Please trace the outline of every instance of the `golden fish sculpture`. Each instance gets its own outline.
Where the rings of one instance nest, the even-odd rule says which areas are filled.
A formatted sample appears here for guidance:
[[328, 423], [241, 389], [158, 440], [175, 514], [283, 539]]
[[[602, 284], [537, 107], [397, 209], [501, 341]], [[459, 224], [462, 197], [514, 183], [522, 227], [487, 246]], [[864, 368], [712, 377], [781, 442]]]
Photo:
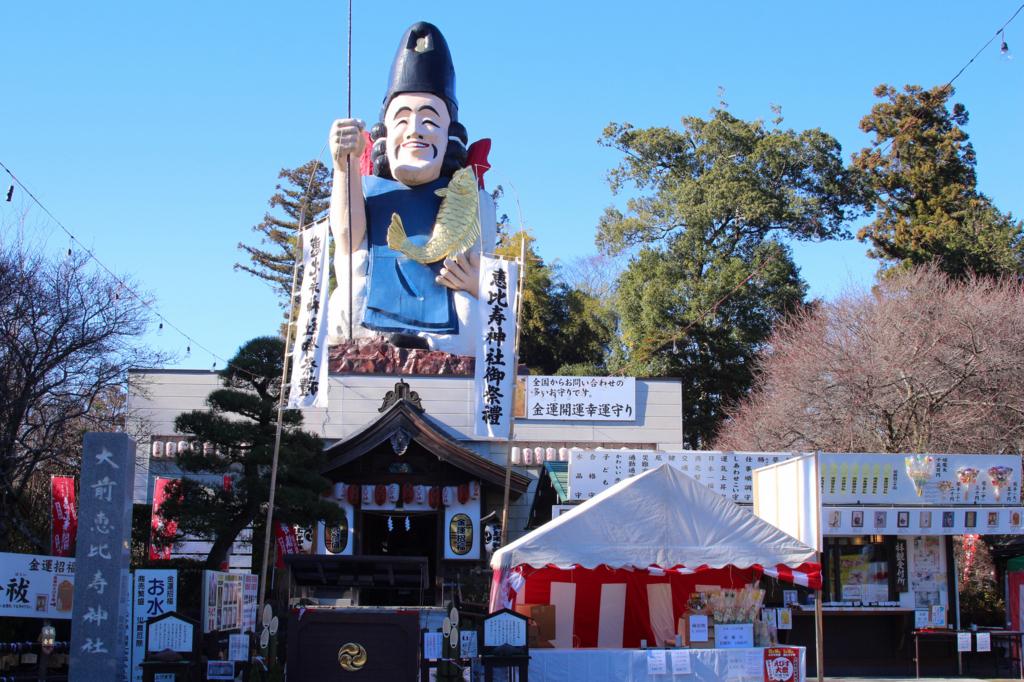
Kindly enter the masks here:
[[406, 233], [401, 218], [397, 213], [393, 213], [387, 236], [388, 246], [411, 259], [424, 264], [433, 263], [468, 250], [480, 238], [479, 197], [475, 175], [471, 166], [456, 171], [447, 187], [436, 190], [436, 195], [443, 197], [430, 238], [426, 244], [419, 246], [411, 242]]

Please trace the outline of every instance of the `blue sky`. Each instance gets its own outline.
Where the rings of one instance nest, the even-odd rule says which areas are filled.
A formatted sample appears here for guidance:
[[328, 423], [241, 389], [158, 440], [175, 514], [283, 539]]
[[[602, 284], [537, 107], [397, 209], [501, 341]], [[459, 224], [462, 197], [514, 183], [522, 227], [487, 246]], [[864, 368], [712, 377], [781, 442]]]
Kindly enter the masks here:
[[[0, 157], [109, 267], [134, 277], [155, 296], [162, 314], [224, 358], [251, 336], [275, 331], [280, 315], [269, 287], [233, 269], [239, 241], [252, 241], [281, 167], [295, 166], [321, 153], [331, 120], [345, 113], [345, 3], [187, 2], [172, 3], [8, 3], [0, 23]], [[732, 3], [649, 2], [383, 3], [355, 0], [352, 83], [354, 115], [375, 121], [392, 56], [404, 28], [421, 18], [437, 24], [448, 38], [457, 70], [460, 117], [472, 138], [493, 138], [491, 184], [500, 183], [514, 191], [545, 259], [566, 261], [595, 252], [593, 237], [598, 218], [613, 199], [603, 178], [618, 156], [595, 143], [609, 121], [676, 127], [682, 115], [706, 115], [723, 87], [731, 112], [743, 118], [771, 118], [770, 104], [781, 104], [787, 128], [820, 127], [840, 139], [846, 156], [867, 143], [857, 124], [873, 103], [872, 90], [878, 83], [936, 85], [946, 82], [1018, 7], [1019, 0], [986, 2]], [[1008, 62], [992, 44], [957, 81], [957, 97], [970, 111], [969, 133], [978, 153], [979, 186], [1002, 210], [1024, 215], [1020, 166], [1024, 152], [1024, 18], [1017, 17], [1005, 37], [1019, 57]], [[814, 296], [831, 297], [848, 285], [869, 283], [876, 269], [859, 242], [798, 245], [795, 255]], [[28, 235], [56, 251], [67, 251], [67, 238], [36, 209], [27, 218]], [[0, 203], [0, 222], [10, 225], [27, 203], [18, 191], [14, 203]], [[167, 331], [151, 342], [182, 352], [186, 342]], [[184, 366], [209, 367], [213, 359], [195, 348]], [[508, 200], [500, 209], [516, 218], [516, 207]]]

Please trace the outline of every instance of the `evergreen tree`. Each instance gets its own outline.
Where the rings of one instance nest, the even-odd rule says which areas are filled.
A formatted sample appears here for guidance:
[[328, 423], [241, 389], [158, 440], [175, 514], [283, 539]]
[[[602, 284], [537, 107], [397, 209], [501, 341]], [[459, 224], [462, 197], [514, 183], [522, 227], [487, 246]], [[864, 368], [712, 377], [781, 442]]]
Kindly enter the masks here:
[[274, 290], [282, 309], [287, 309], [291, 293], [292, 273], [296, 258], [301, 257], [301, 244], [297, 233], [303, 214], [303, 206], [307, 199], [306, 193], [309, 188], [308, 202], [304, 219], [307, 226], [326, 217], [330, 199], [332, 170], [314, 159], [296, 168], [281, 170], [278, 177], [284, 182], [277, 185], [274, 193], [268, 202], [271, 209], [279, 209], [279, 213], [267, 212], [262, 222], [251, 229], [262, 236], [256, 245], [239, 242], [238, 247], [248, 256], [248, 263], [236, 263], [234, 267], [267, 282]]
[[574, 373], [601, 374], [605, 372], [605, 357], [614, 329], [614, 321], [606, 311], [602, 311], [594, 298], [585, 292], [571, 288], [559, 279], [557, 269], [546, 264], [539, 256], [534, 247], [534, 238], [524, 231], [502, 236], [496, 252], [508, 258], [520, 258], [523, 240], [527, 239], [526, 254], [527, 262], [523, 296], [523, 311], [521, 321], [519, 355], [520, 361], [534, 372], [542, 374], [555, 374], [561, 371]]
[[609, 207], [600, 221], [597, 242], [607, 254], [634, 253], [619, 282], [616, 299], [621, 345], [612, 360], [613, 370], [640, 376], [677, 376], [682, 378], [686, 440], [691, 448], [707, 447], [722, 418], [722, 406], [748, 390], [752, 380], [751, 360], [767, 339], [775, 320], [800, 306], [806, 290], [787, 247], [778, 238], [809, 240], [847, 236], [844, 226], [863, 200], [849, 171], [844, 168], [839, 142], [818, 128], [801, 132], [779, 129], [780, 117], [770, 126], [737, 118], [720, 108], [708, 118], [684, 117], [681, 131], [665, 128], [637, 129], [628, 124], [609, 124], [600, 142], [623, 153], [623, 161], [608, 174], [613, 194], [631, 186], [634, 195], [626, 202], [626, 211]]
[[960, 102], [948, 106], [954, 90], [946, 85], [926, 90], [918, 86], [906, 85], [902, 92], [888, 85], [879, 85], [873, 93], [881, 100], [861, 122], [862, 131], [874, 133], [873, 144], [853, 156], [853, 167], [862, 174], [870, 190], [869, 204], [874, 210], [874, 219], [860, 230], [857, 237], [872, 244], [870, 255], [883, 261], [885, 268], [900, 268], [934, 261], [944, 272], [960, 279], [972, 272], [981, 275], [1015, 274], [1024, 271], [1024, 241], [1021, 222], [999, 211], [988, 198], [977, 190], [976, 155], [963, 128], [968, 122], [968, 112]]
[[[177, 524], [179, 536], [211, 537], [214, 542], [207, 559], [207, 566], [216, 570], [227, 557], [229, 549], [243, 529], [251, 525], [257, 529], [255, 535], [262, 536], [268, 496], [284, 348], [284, 341], [275, 337], [259, 337], [244, 344], [227, 367], [219, 373], [224, 387], [212, 392], [207, 399], [210, 410], [183, 413], [175, 419], [175, 431], [187, 435], [194, 446], [175, 455], [179, 468], [197, 476], [185, 478], [171, 485], [161, 515]], [[342, 520], [338, 506], [319, 497], [330, 483], [318, 473], [325, 461], [320, 437], [300, 429], [303, 417], [298, 409], [284, 411], [278, 467], [274, 520], [308, 526], [321, 519], [333, 524]], [[224, 474], [234, 479], [229, 487], [223, 484]], [[212, 444], [212, 449], [203, 448], [204, 443]]]

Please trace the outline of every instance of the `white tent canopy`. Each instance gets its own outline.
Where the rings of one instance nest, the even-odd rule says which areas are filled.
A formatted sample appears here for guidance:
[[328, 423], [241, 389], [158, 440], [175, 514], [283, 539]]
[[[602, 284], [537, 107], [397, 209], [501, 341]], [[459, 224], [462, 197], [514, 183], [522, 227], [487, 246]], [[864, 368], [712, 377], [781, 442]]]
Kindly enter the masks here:
[[575, 565], [590, 569], [604, 564], [612, 568], [719, 568], [730, 565], [741, 569], [757, 565], [765, 568], [783, 566], [794, 568], [817, 559], [813, 549], [710, 490], [700, 483], [667, 464], [620, 482], [591, 499], [496, 552], [491, 559], [491, 568], [508, 570], [523, 564], [538, 568], [551, 564], [565, 569]]

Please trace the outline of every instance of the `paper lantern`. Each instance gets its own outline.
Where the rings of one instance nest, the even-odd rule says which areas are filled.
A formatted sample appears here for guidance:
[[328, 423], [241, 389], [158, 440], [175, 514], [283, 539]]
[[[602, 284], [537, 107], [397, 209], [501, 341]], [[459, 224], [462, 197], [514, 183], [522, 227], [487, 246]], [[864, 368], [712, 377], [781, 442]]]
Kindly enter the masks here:
[[369, 505], [373, 503], [373, 487], [369, 485], [362, 485], [362, 494], [361, 496], [363, 505]]
[[345, 492], [348, 503], [354, 507], [360, 502], [361, 490], [359, 484], [354, 485], [347, 485]]
[[415, 485], [414, 488], [414, 500], [416, 504], [422, 504], [426, 503], [427, 499], [427, 487], [422, 485]]
[[181, 453], [191, 450], [191, 447], [188, 441], [184, 440], [180, 440], [178, 443], [178, 452]]
[[387, 500], [388, 495], [387, 492], [387, 487], [383, 484], [377, 484], [373, 490], [373, 501], [378, 506], [384, 505]]
[[440, 501], [441, 496], [440, 489], [436, 486], [430, 487], [428, 495], [429, 505], [433, 510], [439, 507]]
[[152, 443], [152, 457], [158, 458], [163, 456], [163, 444], [157, 440]]
[[340, 500], [345, 499], [345, 484], [341, 482], [338, 482], [333, 485], [333, 498]]
[[401, 493], [400, 485], [396, 483], [386, 485], [387, 493], [387, 501], [393, 504], [397, 503], [398, 500]]
[[532, 449], [527, 447], [522, 449], [522, 461], [523, 465], [531, 465], [533, 462], [533, 453]]
[[455, 497], [455, 492], [451, 486], [445, 486], [442, 490], [442, 494], [441, 499], [443, 505], [449, 508], [453, 504]]
[[415, 493], [414, 486], [410, 483], [406, 483], [402, 485], [402, 499], [404, 504], [410, 504], [414, 501], [415, 497]]
[[468, 483], [463, 483], [458, 486], [457, 491], [457, 497], [459, 504], [463, 505], [467, 503], [470, 498], [470, 492]]
[[479, 499], [481, 491], [481, 485], [479, 481], [475, 480], [469, 483], [470, 491], [470, 498], [474, 500]]
[[569, 462], [569, 452], [568, 448], [563, 447], [558, 449], [558, 453], [559, 457], [559, 461], [564, 462]]
[[547, 447], [546, 450], [546, 457], [547, 461], [557, 461], [557, 454], [558, 456], [557, 450], [553, 447]]
[[522, 461], [522, 455], [521, 450], [518, 446], [511, 447], [510, 457], [511, 455], [511, 463], [514, 465], [520, 465]]

